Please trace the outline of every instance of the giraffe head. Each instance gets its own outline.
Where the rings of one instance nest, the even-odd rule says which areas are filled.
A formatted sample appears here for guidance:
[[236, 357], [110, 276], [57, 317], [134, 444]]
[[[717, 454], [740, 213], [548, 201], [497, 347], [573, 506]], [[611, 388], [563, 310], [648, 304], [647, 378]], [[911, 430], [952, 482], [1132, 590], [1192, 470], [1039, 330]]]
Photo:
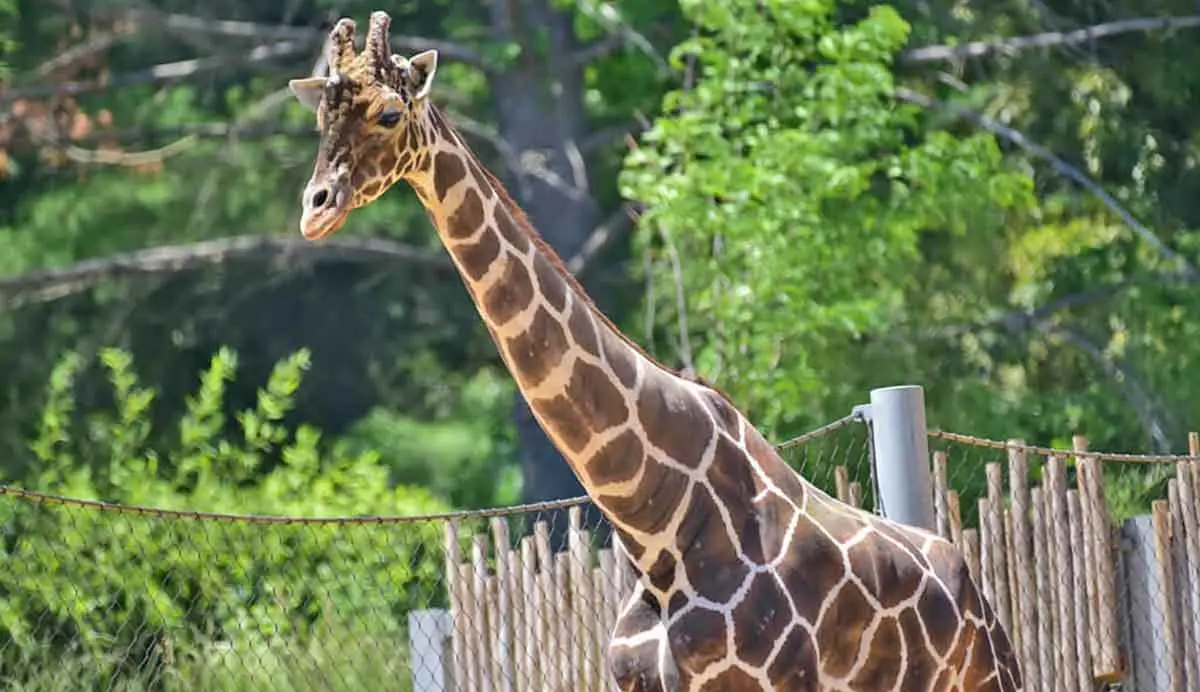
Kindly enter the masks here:
[[407, 58], [390, 53], [388, 32], [391, 18], [384, 11], [373, 12], [363, 52], [354, 51], [355, 22], [347, 18], [339, 19], [329, 36], [329, 76], [290, 80], [289, 86], [298, 101], [315, 112], [321, 141], [311, 177], [303, 192], [300, 228], [303, 237], [313, 240], [333, 234], [342, 226], [350, 211], [374, 201], [396, 182], [429, 166], [428, 146], [430, 128], [428, 98], [437, 66], [437, 52], [431, 49]]

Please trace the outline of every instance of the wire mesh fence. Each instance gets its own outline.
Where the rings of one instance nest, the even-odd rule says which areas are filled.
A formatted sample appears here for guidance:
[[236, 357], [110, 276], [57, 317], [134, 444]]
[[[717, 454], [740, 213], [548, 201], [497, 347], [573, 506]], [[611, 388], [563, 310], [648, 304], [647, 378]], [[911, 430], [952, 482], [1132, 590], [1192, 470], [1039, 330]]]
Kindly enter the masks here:
[[[586, 499], [449, 515], [326, 519], [236, 516], [128, 507], [0, 488], [4, 559], [0, 582], [0, 681], [14, 689], [227, 690], [613, 690], [605, 661], [606, 641], [634, 578], [606, 522]], [[1200, 690], [1200, 439], [1192, 435], [1192, 457], [1094, 454], [1078, 436], [1073, 450], [1056, 450], [931, 431], [936, 530], [962, 548], [970, 570], [1014, 640], [1029, 690], [1093, 690], [1103, 683], [1122, 690]], [[849, 416], [779, 446], [783, 456], [809, 480], [852, 505], [875, 506], [870, 425]]]
[[[613, 689], [605, 660], [605, 643], [634, 578], [605, 521], [590, 502], [580, 499], [490, 511], [421, 517], [300, 518], [240, 516], [123, 506], [0, 487], [0, 517], [4, 551], [0, 582], [0, 680], [6, 688], [26, 690], [389, 690], [429, 692], [436, 690], [606, 690]], [[849, 417], [779, 446], [788, 461], [824, 489], [859, 505], [872, 500], [867, 426]]]
[[1071, 450], [1058, 450], [933, 431], [931, 443], [937, 531], [963, 549], [970, 570], [1014, 641], [1028, 689], [1050, 692], [1110, 688], [1151, 692], [1200, 690], [1200, 528], [1197, 524], [1197, 491], [1200, 487], [1200, 438], [1191, 434], [1189, 456], [1091, 453], [1083, 436], [1074, 436]]

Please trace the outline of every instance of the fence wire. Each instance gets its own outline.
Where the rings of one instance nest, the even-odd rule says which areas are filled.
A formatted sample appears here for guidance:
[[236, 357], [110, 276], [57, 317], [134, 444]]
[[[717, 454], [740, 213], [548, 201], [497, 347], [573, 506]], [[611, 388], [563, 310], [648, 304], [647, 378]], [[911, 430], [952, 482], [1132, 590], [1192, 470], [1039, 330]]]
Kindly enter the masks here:
[[[420, 517], [311, 518], [234, 515], [128, 506], [0, 487], [0, 521], [4, 567], [0, 571], [0, 682], [5, 688], [36, 691], [83, 689], [136, 691], [213, 690], [432, 691], [439, 690], [613, 690], [604, 656], [605, 644], [634, 576], [614, 546], [610, 528], [587, 498], [492, 510]], [[870, 461], [866, 426], [848, 417], [779, 446], [789, 462], [820, 486], [858, 504], [871, 501]]]
[[1057, 449], [930, 431], [938, 530], [962, 548], [970, 569], [1015, 643], [1028, 690], [1060, 691], [1111, 689], [1146, 691], [1200, 690], [1200, 501], [1200, 438], [1192, 434], [1189, 455], [1113, 454], [1087, 451], [1085, 437], [1073, 437], [1073, 449]]

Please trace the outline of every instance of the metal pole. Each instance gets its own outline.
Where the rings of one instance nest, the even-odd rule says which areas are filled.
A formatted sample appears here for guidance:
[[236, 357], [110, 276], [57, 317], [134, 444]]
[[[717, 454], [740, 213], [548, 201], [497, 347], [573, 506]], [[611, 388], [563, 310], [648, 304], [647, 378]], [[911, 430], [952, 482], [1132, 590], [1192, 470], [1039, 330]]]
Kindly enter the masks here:
[[878, 492], [877, 503], [885, 518], [931, 531], [936, 530], [923, 389], [915, 384], [873, 389], [870, 394], [870, 417], [876, 456], [875, 470]]

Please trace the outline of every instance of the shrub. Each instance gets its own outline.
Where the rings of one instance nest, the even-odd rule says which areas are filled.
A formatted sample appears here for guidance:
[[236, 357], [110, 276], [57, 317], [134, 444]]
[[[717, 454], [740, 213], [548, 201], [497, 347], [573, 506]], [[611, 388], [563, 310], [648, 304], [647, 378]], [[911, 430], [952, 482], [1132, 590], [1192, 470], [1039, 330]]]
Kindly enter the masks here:
[[[279, 640], [303, 646], [332, 626], [355, 635], [341, 645], [369, 651], [373, 642], [402, 642], [406, 611], [441, 600], [441, 526], [430, 522], [397, 524], [275, 523], [151, 516], [68, 505], [7, 500], [0, 503], [5, 570], [0, 570], [0, 663], [7, 679], [22, 678], [22, 663], [85, 658], [95, 673], [108, 679], [168, 669], [175, 662], [212, 660], [214, 651], [279, 650]], [[319, 431], [303, 424], [292, 430], [283, 423], [310, 360], [303, 350], [277, 363], [253, 407], [236, 414], [236, 425], [226, 426], [225, 387], [236, 372], [236, 354], [224, 349], [216, 353], [171, 435], [155, 430], [152, 414], [154, 391], [139, 384], [128, 353], [113, 349], [100, 355], [112, 389], [112, 408], [80, 413], [73, 384], [84, 361], [74, 354], [63, 358], [55, 368], [32, 449], [41, 466], [28, 481], [41, 492], [169, 509], [298, 516], [413, 515], [446, 511], [446, 505], [422, 488], [389, 485], [388, 473], [371, 451], [349, 455], [321, 444]]]

